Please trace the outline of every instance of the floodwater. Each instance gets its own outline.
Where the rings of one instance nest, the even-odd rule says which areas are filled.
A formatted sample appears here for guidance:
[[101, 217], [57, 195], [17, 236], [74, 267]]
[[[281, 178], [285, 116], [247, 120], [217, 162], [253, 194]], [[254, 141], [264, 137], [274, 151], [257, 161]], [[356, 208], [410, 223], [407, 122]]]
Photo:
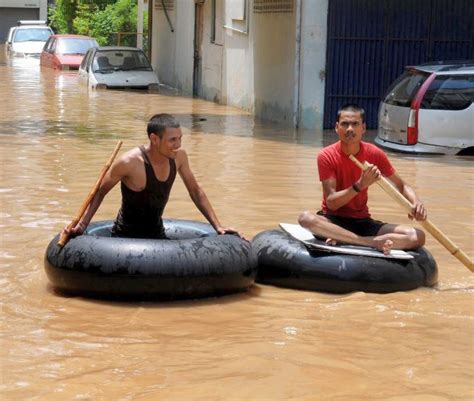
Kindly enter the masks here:
[[[240, 110], [199, 100], [168, 95], [88, 90], [77, 85], [75, 74], [41, 70], [37, 61], [0, 59], [0, 156], [1, 160], [0, 209], [1, 332], [1, 400], [425, 400], [434, 401], [474, 399], [474, 320], [473, 309], [474, 276], [431, 237], [426, 244], [439, 264], [439, 283], [437, 287], [383, 295], [358, 292], [342, 295], [308, 292], [255, 284], [246, 294], [192, 301], [132, 303], [103, 301], [57, 295], [49, 286], [43, 268], [43, 256], [48, 242], [75, 214], [119, 139], [124, 141], [122, 152], [146, 141], [146, 120], [158, 111], [176, 114], [185, 129], [184, 143], [192, 167], [223, 224], [234, 226], [250, 237], [281, 222], [294, 222], [299, 211], [318, 208], [321, 195], [314, 158], [322, 146], [336, 140], [332, 133], [298, 132], [278, 125], [260, 122]], [[389, 154], [397, 170], [423, 197], [433, 222], [473, 258], [473, 158], [463, 157], [419, 157]], [[165, 213], [167, 217], [203, 220], [178, 177]], [[370, 193], [370, 205], [373, 216], [388, 221], [409, 223], [405, 213], [375, 186]], [[113, 219], [120, 202], [118, 187], [108, 195], [95, 219]]]

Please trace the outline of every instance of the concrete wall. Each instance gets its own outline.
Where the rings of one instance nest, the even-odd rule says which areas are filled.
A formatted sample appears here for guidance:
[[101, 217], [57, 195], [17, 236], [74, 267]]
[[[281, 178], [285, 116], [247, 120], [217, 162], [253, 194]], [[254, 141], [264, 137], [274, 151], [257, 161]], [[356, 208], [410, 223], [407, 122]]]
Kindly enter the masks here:
[[303, 0], [302, 3], [301, 26], [300, 65], [299, 104], [298, 113], [299, 127], [306, 128], [318, 128], [322, 129], [323, 123], [325, 84], [326, 52], [327, 44], [327, 24], [328, 0], [312, 0], [308, 2]]
[[202, 71], [200, 95], [206, 99], [212, 100], [235, 106], [254, 113], [260, 117], [277, 121], [291, 121], [294, 111], [293, 95], [295, 82], [294, 74], [295, 58], [295, 13], [253, 14], [253, 2], [248, 3], [244, 19], [233, 19], [232, 16], [241, 17], [234, 1], [223, 2], [224, 27], [222, 46], [211, 43], [211, 1], [204, 3], [204, 32], [202, 46]]
[[[201, 57], [202, 55], [201, 68], [200, 87], [198, 91], [198, 95], [205, 99], [225, 104], [229, 103], [225, 100], [225, 94], [223, 90], [223, 77], [227, 75], [224, 70], [223, 61], [225, 47], [224, 46], [223, 28], [220, 26], [220, 35], [218, 35], [218, 39], [214, 44], [211, 40], [211, 29], [212, 11], [210, 0], [203, 5], [204, 22], [203, 27], [203, 34], [201, 46]], [[223, 6], [224, 0], [216, 0], [219, 4], [219, 6]]]
[[295, 78], [296, 26], [296, 12], [290, 13], [252, 14], [251, 22], [254, 72], [255, 114], [267, 119], [283, 121], [293, 125], [294, 109]]
[[[253, 0], [216, 0], [218, 10], [222, 10], [222, 23], [220, 35], [215, 44], [211, 42], [212, 10], [212, 1], [208, 0], [202, 5], [204, 18], [201, 52], [202, 57], [198, 95], [203, 98], [241, 108], [263, 118], [308, 128], [322, 128], [325, 75], [327, 0], [295, 0], [293, 13], [253, 13]], [[174, 1], [174, 10], [168, 12], [176, 32], [172, 33], [163, 11], [153, 10], [153, 28], [152, 63], [162, 83], [180, 89], [186, 94], [192, 94], [193, 82], [194, 1]], [[242, 12], [243, 5], [248, 8]]]
[[43, 20], [47, 20], [47, 12], [48, 0], [0, 0], [0, 8], [18, 8], [23, 9], [21, 8], [37, 9], [39, 12], [39, 19]]
[[10, 27], [17, 25], [18, 20], [47, 20], [47, 8], [48, 4], [47, 0], [0, 0], [0, 42], [4, 42], [8, 33]]
[[164, 12], [165, 11], [153, 9], [151, 63], [161, 83], [178, 89], [182, 91], [186, 94], [191, 94], [193, 85], [193, 56], [194, 52], [193, 48], [194, 30], [194, 2], [189, 1], [175, 1], [174, 9], [167, 12], [171, 22], [171, 27]]

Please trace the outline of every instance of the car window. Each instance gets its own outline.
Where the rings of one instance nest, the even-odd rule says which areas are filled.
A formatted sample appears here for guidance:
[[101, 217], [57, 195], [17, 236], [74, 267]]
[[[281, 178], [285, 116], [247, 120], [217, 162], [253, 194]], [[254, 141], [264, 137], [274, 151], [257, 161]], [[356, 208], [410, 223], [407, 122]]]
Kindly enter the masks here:
[[11, 27], [13, 28], [10, 28], [7, 39], [7, 43], [11, 43], [13, 35], [15, 31], [16, 27]]
[[418, 90], [429, 75], [416, 71], [411, 70], [406, 72], [397, 79], [388, 90], [384, 98], [384, 102], [388, 104], [399, 106], [409, 107]]
[[14, 36], [13, 38], [13, 42], [38, 41], [43, 41], [44, 43], [48, 39], [51, 34], [50, 30], [46, 28], [33, 28], [31, 29], [19, 29], [15, 30]]
[[115, 51], [108, 50], [106, 51], [97, 51], [93, 63], [93, 72], [103, 72], [115, 70], [115, 71], [122, 70], [142, 70], [151, 71], [152, 69], [146, 57], [142, 51], [128, 50], [113, 50]]
[[46, 44], [45, 47], [46, 50], [51, 53], [54, 52], [55, 45], [56, 43], [56, 39], [54, 38], [50, 38], [49, 43]]
[[57, 49], [56, 53], [64, 55], [71, 54], [79, 54], [81, 55], [86, 53], [89, 48], [93, 47], [97, 47], [98, 45], [96, 41], [91, 39], [82, 39], [72, 38], [68, 39], [64, 38], [58, 41]]
[[454, 76], [442, 75], [438, 75], [428, 89], [422, 101], [421, 108], [424, 109], [462, 110], [467, 108], [474, 102], [474, 75], [458, 75]]
[[80, 68], [86, 71], [89, 71], [89, 61], [93, 52], [94, 51], [88, 51], [82, 61]]
[[43, 49], [44, 51], [48, 51], [49, 53], [50, 48], [51, 40], [52, 42], [52, 37], [50, 37], [45, 44]]

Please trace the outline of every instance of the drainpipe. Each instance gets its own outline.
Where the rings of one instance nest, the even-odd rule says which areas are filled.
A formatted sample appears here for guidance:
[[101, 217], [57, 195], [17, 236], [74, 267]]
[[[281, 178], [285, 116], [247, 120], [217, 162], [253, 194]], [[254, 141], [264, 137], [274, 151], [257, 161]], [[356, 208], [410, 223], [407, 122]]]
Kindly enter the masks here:
[[302, 0], [296, 0], [296, 8], [295, 12], [296, 16], [296, 30], [295, 57], [294, 74], [295, 78], [294, 93], [294, 114], [293, 119], [294, 127], [298, 128], [299, 124], [300, 104], [300, 80], [301, 70], [300, 72], [301, 64], [301, 39], [302, 5]]
[[153, 24], [153, 6], [154, 0], [148, 0], [148, 58], [150, 62], [153, 66], [152, 57], [152, 44]]
[[143, 17], [144, 7], [143, 0], [138, 0], [137, 7], [137, 37], [136, 41], [137, 45], [137, 48], [143, 49]]

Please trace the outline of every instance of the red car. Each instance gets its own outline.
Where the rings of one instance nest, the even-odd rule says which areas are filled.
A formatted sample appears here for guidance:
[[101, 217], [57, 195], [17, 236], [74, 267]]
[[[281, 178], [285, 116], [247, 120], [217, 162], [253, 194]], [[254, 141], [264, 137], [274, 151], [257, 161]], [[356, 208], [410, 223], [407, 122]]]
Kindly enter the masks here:
[[94, 38], [80, 35], [59, 34], [50, 36], [44, 47], [40, 57], [40, 66], [63, 70], [76, 70], [78, 69], [87, 50], [92, 47], [98, 47], [98, 44]]

